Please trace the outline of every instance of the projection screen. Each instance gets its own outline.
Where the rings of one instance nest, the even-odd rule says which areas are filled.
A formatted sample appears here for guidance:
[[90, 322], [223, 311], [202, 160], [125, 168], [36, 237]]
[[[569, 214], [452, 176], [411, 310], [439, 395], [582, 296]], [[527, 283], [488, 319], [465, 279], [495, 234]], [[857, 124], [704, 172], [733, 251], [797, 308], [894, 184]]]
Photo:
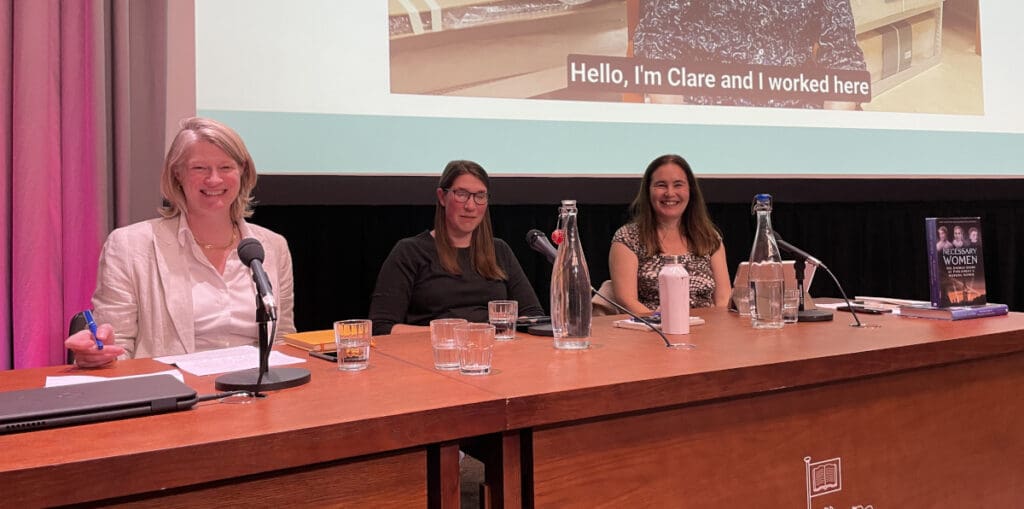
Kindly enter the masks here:
[[682, 153], [704, 177], [846, 177], [915, 176], [1018, 177], [1024, 175], [1024, 102], [1017, 91], [1024, 81], [1017, 24], [1024, 12], [1020, 2], [933, 0], [805, 0], [690, 2], [655, 0], [302, 0], [195, 0], [197, 113], [225, 121], [242, 133], [263, 173], [286, 175], [436, 175], [448, 159], [474, 159], [498, 176], [636, 176], [655, 155]]

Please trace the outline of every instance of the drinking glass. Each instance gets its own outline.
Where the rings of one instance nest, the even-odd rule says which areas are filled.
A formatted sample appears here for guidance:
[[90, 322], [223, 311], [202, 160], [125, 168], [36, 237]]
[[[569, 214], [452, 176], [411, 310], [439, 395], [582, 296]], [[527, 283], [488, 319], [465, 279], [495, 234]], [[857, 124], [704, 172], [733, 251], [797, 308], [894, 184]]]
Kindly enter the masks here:
[[490, 373], [495, 335], [495, 327], [489, 324], [473, 323], [455, 325], [455, 333], [459, 350], [459, 369], [461, 374], [470, 375], [485, 375]]
[[467, 324], [467, 320], [456, 318], [433, 319], [430, 324], [431, 341], [435, 368], [439, 370], [458, 370], [460, 366], [459, 361], [459, 349], [454, 330], [457, 325]]
[[488, 302], [488, 309], [489, 323], [495, 327], [495, 339], [499, 341], [506, 341], [515, 339], [516, 326], [516, 322], [518, 318], [518, 305], [517, 301], [511, 300], [496, 300]]
[[786, 289], [784, 293], [782, 314], [784, 323], [788, 324], [793, 323], [797, 323], [798, 319], [798, 314], [800, 291], [795, 289]]
[[368, 367], [372, 329], [372, 321], [367, 319], [334, 321], [334, 330], [337, 353], [338, 370], [355, 371], [362, 370]]

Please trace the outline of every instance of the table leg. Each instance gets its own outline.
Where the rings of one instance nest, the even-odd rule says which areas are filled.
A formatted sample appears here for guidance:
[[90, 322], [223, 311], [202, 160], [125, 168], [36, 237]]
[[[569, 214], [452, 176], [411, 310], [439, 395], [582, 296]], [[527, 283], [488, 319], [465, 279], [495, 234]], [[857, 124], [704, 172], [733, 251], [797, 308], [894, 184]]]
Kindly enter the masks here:
[[457, 442], [453, 442], [431, 446], [428, 450], [428, 481], [429, 507], [443, 509], [456, 509], [460, 507], [460, 475], [459, 446]]

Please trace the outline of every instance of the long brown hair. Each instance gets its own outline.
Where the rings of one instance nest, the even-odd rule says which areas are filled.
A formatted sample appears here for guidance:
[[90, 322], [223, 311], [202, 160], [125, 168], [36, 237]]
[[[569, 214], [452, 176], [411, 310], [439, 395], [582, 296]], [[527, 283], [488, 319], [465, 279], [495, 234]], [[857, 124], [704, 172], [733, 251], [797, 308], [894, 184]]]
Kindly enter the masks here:
[[650, 190], [653, 173], [659, 168], [667, 164], [677, 165], [683, 170], [687, 178], [689, 193], [689, 199], [680, 221], [680, 233], [686, 237], [691, 252], [696, 255], [710, 255], [718, 249], [722, 241], [720, 232], [711, 220], [699, 186], [692, 170], [684, 158], [674, 154], [667, 154], [657, 158], [649, 164], [644, 174], [637, 194], [630, 207], [631, 221], [637, 223], [640, 241], [649, 255], [659, 254], [663, 252], [657, 234], [655, 213], [651, 203]]
[[254, 202], [252, 194], [257, 178], [255, 164], [241, 137], [231, 128], [217, 121], [208, 118], [192, 117], [181, 121], [180, 128], [167, 153], [161, 175], [161, 191], [166, 203], [157, 210], [165, 217], [175, 217], [183, 211], [187, 212], [186, 200], [181, 185], [182, 175], [189, 149], [197, 143], [205, 141], [217, 146], [240, 166], [240, 186], [239, 193], [230, 208], [231, 219], [236, 222], [251, 216]]
[[[507, 278], [507, 274], [497, 263], [494, 246], [494, 241], [488, 205], [480, 223], [474, 231], [470, 243], [470, 257], [473, 269], [484, 278], [491, 280], [503, 280]], [[436, 205], [434, 222], [435, 242], [441, 266], [450, 274], [461, 274], [456, 248], [452, 244], [448, 231], [444, 208], [439, 199]], [[443, 171], [438, 185], [438, 189], [447, 190], [459, 176], [467, 174], [477, 178], [489, 189], [489, 179], [487, 173], [477, 162], [462, 160], [456, 160], [448, 163]]]

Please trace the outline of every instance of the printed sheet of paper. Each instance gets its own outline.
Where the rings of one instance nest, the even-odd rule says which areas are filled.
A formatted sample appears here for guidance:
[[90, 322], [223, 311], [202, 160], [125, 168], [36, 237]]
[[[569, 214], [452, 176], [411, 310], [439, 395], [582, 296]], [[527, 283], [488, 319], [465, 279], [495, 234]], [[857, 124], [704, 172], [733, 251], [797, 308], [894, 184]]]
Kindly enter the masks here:
[[[185, 371], [200, 376], [245, 370], [259, 367], [259, 350], [254, 346], [243, 346], [179, 355], [161, 357], [153, 359], [168, 364], [172, 364]], [[271, 351], [269, 359], [269, 366], [272, 367], [306, 362], [306, 359], [286, 355], [277, 351]]]

